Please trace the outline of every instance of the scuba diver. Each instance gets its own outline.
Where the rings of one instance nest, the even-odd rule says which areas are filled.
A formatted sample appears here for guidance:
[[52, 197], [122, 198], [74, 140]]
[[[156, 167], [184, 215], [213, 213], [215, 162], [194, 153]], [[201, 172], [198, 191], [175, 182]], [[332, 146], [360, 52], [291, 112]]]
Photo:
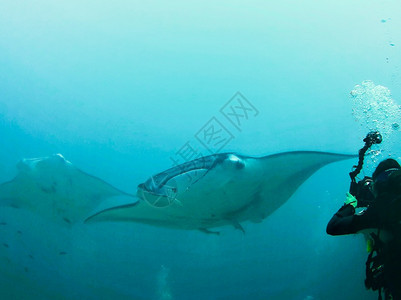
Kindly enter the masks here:
[[[343, 206], [336, 212], [327, 225], [326, 232], [331, 235], [343, 235], [356, 233], [370, 228], [370, 236], [367, 241], [369, 254], [366, 263], [366, 274], [365, 285], [367, 289], [378, 290], [380, 300], [383, 292], [386, 299], [401, 299], [401, 174], [401, 166], [395, 159], [386, 159], [377, 166], [371, 177], [366, 177], [357, 183], [355, 179], [362, 168], [364, 155], [371, 145], [381, 143], [381, 135], [377, 132], [370, 132], [364, 140], [365, 145], [359, 152], [359, 162], [354, 171], [350, 173], [351, 179], [351, 186]], [[363, 210], [357, 213], [356, 208]]]

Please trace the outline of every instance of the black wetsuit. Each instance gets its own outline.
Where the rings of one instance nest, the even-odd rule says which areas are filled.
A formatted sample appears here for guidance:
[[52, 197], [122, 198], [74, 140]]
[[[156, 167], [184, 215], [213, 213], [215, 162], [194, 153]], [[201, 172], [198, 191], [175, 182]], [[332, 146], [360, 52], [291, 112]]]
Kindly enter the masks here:
[[393, 237], [382, 245], [382, 251], [385, 286], [391, 293], [394, 299], [401, 299], [401, 204], [401, 170], [393, 172], [384, 182], [377, 183], [377, 188], [378, 194], [374, 203], [370, 206], [361, 214], [355, 214], [355, 210], [353, 206], [349, 204], [342, 206], [329, 222], [326, 229], [327, 233], [331, 235], [339, 235], [352, 234], [364, 229], [378, 229], [389, 233]]

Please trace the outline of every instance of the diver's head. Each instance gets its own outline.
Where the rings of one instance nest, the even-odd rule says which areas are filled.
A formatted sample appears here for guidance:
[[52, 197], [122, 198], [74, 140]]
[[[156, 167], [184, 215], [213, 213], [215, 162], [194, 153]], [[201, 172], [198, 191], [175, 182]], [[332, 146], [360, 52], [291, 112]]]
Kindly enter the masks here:
[[389, 173], [389, 171], [393, 171], [397, 169], [401, 169], [401, 167], [399, 163], [395, 160], [393, 159], [387, 159], [381, 162], [380, 162], [376, 169], [372, 175], [373, 182], [374, 181], [376, 181], [380, 179], [380, 177], [382, 177], [385, 172]]
[[354, 193], [358, 200], [358, 205], [362, 207], [368, 206], [377, 200], [377, 196], [381, 195], [389, 190], [388, 184], [389, 184], [388, 179], [393, 172], [401, 169], [401, 167], [397, 161], [393, 159], [386, 159], [379, 164], [373, 173], [372, 177], [365, 177], [357, 183]]
[[387, 159], [383, 161], [379, 163], [379, 164], [372, 175], [372, 177], [374, 184], [374, 191], [376, 195], [382, 193], [380, 192], [384, 192], [387, 188], [388, 179], [393, 172], [401, 169], [400, 165], [396, 160], [392, 159]]

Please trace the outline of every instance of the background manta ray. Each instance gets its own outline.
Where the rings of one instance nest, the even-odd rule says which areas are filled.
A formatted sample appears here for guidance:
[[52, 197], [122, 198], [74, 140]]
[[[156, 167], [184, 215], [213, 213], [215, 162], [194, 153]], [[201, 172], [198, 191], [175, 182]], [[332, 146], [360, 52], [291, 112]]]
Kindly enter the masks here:
[[24, 209], [29, 210], [43, 217], [62, 224], [72, 224], [84, 220], [93, 210], [97, 206], [108, 198], [120, 196], [134, 197], [117, 189], [104, 181], [88, 174], [78, 169], [68, 161], [61, 154], [57, 154], [49, 157], [30, 159], [24, 159], [18, 163], [17, 167], [19, 172], [13, 180], [0, 185], [0, 206], [9, 206], [16, 209]]

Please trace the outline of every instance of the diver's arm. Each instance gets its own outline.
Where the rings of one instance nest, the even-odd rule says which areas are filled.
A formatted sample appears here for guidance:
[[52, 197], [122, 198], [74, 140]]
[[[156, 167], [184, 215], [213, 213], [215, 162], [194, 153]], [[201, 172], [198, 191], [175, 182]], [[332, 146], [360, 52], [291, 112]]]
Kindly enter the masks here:
[[355, 209], [351, 204], [346, 204], [341, 207], [336, 214], [332, 217], [327, 226], [326, 231], [329, 235], [341, 235], [354, 233], [357, 231], [353, 229], [353, 224]]
[[364, 211], [358, 214], [355, 214], [355, 209], [351, 204], [347, 204], [342, 206], [336, 214], [332, 217], [327, 226], [326, 232], [331, 235], [341, 235], [357, 233], [359, 231], [363, 229], [372, 228], [379, 228], [379, 220], [376, 207], [370, 207]]

